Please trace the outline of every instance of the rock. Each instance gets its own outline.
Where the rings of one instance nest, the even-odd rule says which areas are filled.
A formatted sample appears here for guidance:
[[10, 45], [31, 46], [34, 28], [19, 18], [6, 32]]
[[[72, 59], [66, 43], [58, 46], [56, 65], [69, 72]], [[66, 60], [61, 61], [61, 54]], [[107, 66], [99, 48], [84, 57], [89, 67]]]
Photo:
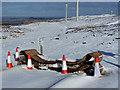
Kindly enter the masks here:
[[86, 41], [85, 41], [83, 42], [82, 43], [82, 44], [86, 44]]
[[110, 41], [109, 44], [111, 44]]
[[56, 36], [55, 40], [59, 40], [58, 36], [57, 38]]
[[120, 39], [120, 37], [116, 38], [114, 39]]
[[31, 43], [34, 44], [36, 42], [32, 41]]

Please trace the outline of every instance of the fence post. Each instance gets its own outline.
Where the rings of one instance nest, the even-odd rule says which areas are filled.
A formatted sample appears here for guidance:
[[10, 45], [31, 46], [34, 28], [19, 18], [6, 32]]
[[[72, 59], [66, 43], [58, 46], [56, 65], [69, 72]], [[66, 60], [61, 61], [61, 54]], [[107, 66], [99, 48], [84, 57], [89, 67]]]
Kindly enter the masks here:
[[39, 42], [40, 48], [40, 54], [43, 55], [43, 38], [39, 38]]

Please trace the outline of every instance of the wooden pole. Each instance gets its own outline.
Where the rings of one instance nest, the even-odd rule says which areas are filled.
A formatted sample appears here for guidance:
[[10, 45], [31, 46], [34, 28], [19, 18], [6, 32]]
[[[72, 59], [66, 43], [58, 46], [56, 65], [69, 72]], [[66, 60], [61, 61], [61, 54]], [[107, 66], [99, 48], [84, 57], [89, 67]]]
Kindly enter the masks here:
[[40, 48], [40, 54], [43, 55], [43, 39], [41, 38], [39, 38], [39, 42]]
[[43, 55], [43, 46], [41, 44], [40, 47], [41, 55]]

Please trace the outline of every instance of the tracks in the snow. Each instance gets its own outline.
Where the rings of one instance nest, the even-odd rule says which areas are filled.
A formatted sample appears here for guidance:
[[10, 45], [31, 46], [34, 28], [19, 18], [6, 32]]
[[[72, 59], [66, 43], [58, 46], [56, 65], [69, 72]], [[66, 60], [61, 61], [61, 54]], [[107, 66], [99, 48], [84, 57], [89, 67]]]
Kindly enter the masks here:
[[47, 90], [48, 90], [54, 86], [58, 83], [67, 78], [71, 76], [69, 75], [68, 75], [63, 78], [57, 81], [51, 85], [49, 86]]
[[112, 62], [107, 61], [103, 59], [104, 62], [108, 63], [117, 67], [120, 68], [120, 65], [112, 63]]

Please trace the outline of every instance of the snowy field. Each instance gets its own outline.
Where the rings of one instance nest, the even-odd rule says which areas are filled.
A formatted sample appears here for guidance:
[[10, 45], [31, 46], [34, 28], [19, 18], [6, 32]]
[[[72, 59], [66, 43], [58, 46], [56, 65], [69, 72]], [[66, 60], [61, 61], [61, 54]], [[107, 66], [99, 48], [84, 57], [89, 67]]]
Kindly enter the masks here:
[[[39, 22], [26, 25], [17, 26], [13, 26], [9, 28], [5, 29], [4, 27], [3, 31], [7, 31], [2, 33], [6, 38], [7, 39], [3, 39], [4, 43], [2, 47], [2, 73], [1, 70], [2, 76], [2, 88], [118, 88], [118, 72], [119, 74], [118, 68], [120, 67], [118, 64], [118, 17], [114, 15], [94, 15], [92, 16], [80, 16], [78, 21], [73, 17], [72, 19], [67, 22], [63, 21], [59, 22]], [[61, 59], [63, 54], [65, 54], [67, 60], [71, 60], [75, 61], [80, 59], [88, 53], [95, 51], [100, 51], [103, 55], [103, 59], [101, 63], [104, 67], [104, 72], [107, 74], [103, 75], [101, 79], [98, 79], [92, 76], [88, 76], [84, 73], [74, 74], [66, 74], [64, 75], [59, 72], [47, 70], [48, 71], [34, 69], [30, 71], [25, 68], [25, 66], [21, 65], [22, 66], [17, 66], [16, 62], [14, 60], [14, 56], [16, 47], [19, 47], [19, 51], [27, 49], [35, 49], [40, 52], [39, 42], [39, 38], [43, 38], [43, 45], [44, 57], [52, 60]], [[12, 62], [14, 66], [13, 68], [9, 69], [6, 68], [6, 62], [8, 49], [9, 51], [10, 49]]]

